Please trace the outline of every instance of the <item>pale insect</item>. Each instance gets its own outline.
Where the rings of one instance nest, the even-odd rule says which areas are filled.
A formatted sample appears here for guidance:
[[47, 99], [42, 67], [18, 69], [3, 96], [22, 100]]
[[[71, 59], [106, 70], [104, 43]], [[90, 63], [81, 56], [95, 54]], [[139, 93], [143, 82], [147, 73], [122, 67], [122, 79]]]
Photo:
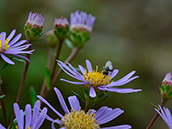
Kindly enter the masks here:
[[106, 76], [110, 74], [113, 70], [113, 66], [111, 61], [107, 61], [104, 67], [103, 68], [103, 75]]

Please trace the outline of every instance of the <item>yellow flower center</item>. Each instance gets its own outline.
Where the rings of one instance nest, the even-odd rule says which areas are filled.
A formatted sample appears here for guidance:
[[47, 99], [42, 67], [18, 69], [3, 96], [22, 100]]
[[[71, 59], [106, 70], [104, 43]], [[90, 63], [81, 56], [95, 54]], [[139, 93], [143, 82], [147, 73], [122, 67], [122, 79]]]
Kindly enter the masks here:
[[[9, 40], [10, 39], [6, 39], [4, 43], [3, 50], [4, 51], [9, 50], [7, 49], [11, 46], [9, 44], [8, 46]], [[2, 52], [2, 40], [0, 40], [0, 52]], [[0, 37], [1, 37], [1, 36], [0, 35]]]
[[95, 114], [91, 112], [92, 113], [88, 114], [89, 112], [89, 110], [86, 114], [83, 110], [75, 111], [73, 108], [69, 114], [65, 114], [63, 118], [61, 119], [62, 123], [66, 128], [67, 129], [100, 129], [100, 127], [97, 123], [94, 117], [95, 117]]
[[[98, 70], [98, 66], [96, 66], [96, 70], [93, 70], [87, 72], [87, 70], [85, 70], [84, 77], [85, 80], [90, 83], [90, 85], [94, 87], [95, 88], [99, 86], [103, 86], [107, 85], [111, 83], [111, 76], [109, 75], [107, 76], [103, 75], [103, 71], [99, 72], [97, 70]], [[90, 87], [87, 85], [86, 85], [86, 86]]]

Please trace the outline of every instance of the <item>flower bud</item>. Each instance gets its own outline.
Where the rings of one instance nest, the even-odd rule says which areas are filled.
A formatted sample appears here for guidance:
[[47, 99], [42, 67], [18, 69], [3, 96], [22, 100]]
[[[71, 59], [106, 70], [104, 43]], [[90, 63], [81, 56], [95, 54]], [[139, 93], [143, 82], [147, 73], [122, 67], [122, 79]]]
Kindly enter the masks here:
[[46, 34], [46, 38], [47, 44], [48, 46], [53, 48], [57, 46], [58, 40], [56, 36], [57, 35], [55, 35], [53, 30], [49, 30]]
[[82, 12], [76, 11], [75, 13], [71, 13], [70, 20], [70, 35], [69, 39], [72, 43], [74, 46], [79, 47], [83, 47], [90, 38], [90, 34], [92, 31], [93, 26], [95, 19], [95, 17], [90, 14], [89, 15], [84, 12], [80, 11]]
[[28, 41], [30, 42], [34, 42], [38, 41], [38, 39], [42, 34], [44, 19], [45, 18], [41, 16], [41, 14], [34, 13], [30, 12], [28, 18], [28, 19], [24, 27], [25, 33], [25, 35]]
[[164, 100], [168, 100], [172, 99], [172, 76], [170, 71], [169, 73], [167, 73], [163, 81], [162, 80], [162, 85], [160, 89], [161, 95], [162, 96]]
[[62, 41], [66, 38], [67, 38], [69, 34], [68, 35], [69, 31], [69, 24], [67, 19], [65, 18], [58, 18], [60, 19], [55, 18], [54, 27], [54, 32], [58, 38], [58, 39]]

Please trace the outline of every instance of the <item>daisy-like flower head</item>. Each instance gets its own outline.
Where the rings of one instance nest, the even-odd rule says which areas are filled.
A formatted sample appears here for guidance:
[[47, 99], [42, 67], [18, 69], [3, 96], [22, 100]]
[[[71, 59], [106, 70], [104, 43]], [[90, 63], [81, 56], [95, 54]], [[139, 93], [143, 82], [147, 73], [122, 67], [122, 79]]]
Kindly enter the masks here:
[[24, 27], [25, 33], [26, 38], [30, 41], [28, 42], [36, 42], [38, 39], [42, 34], [44, 19], [45, 18], [41, 16], [41, 14], [34, 13], [30, 12], [26, 23]]
[[160, 87], [161, 96], [164, 98], [162, 99], [168, 100], [172, 99], [172, 93], [171, 95], [172, 89], [172, 76], [170, 71], [169, 74], [168, 72], [162, 82], [161, 89]]
[[60, 19], [55, 18], [54, 26], [55, 30], [54, 31], [59, 40], [63, 40], [62, 41], [70, 34], [68, 34], [69, 30], [69, 24], [67, 18], [58, 18]]
[[[60, 124], [58, 125], [63, 126], [59, 129], [74, 129], [72, 128], [81, 129], [87, 129], [85, 128], [94, 129], [100, 129], [102, 128], [99, 126], [106, 123], [114, 119], [123, 113], [124, 111], [119, 108], [112, 109], [105, 106], [100, 108], [98, 111], [93, 110], [95, 109], [91, 109], [87, 112], [86, 112], [83, 110], [81, 110], [80, 104], [76, 96], [72, 96], [68, 97], [69, 103], [71, 107], [71, 108], [70, 112], [60, 91], [56, 88], [54, 88], [60, 103], [65, 113], [65, 115], [60, 114], [57, 110], [52, 107], [45, 99], [38, 95], [37, 97], [48, 106], [57, 114], [60, 119], [52, 120], [54, 119], [48, 118], [48, 120], [52, 121], [52, 129], [55, 129], [54, 124], [55, 123]], [[119, 125], [121, 126], [107, 127], [101, 129], [103, 129], [129, 129], [132, 127], [129, 125]]]
[[7, 55], [11, 55], [26, 59], [26, 60], [30, 61], [27, 58], [21, 55], [18, 54], [33, 54], [31, 53], [35, 50], [25, 51], [24, 50], [28, 48], [31, 44], [28, 44], [22, 45], [27, 42], [27, 40], [23, 40], [19, 41], [20, 37], [21, 39], [21, 34], [18, 34], [14, 39], [13, 37], [16, 31], [15, 28], [6, 39], [6, 34], [5, 32], [1, 32], [0, 35], [0, 55], [4, 61], [10, 64], [13, 64], [14, 66], [15, 63], [7, 57], [5, 56]]
[[58, 65], [60, 66], [62, 70], [70, 76], [80, 81], [81, 82], [75, 82], [64, 79], [60, 79], [63, 81], [65, 81], [69, 83], [80, 85], [82, 85], [88, 88], [89, 90], [89, 94], [92, 98], [96, 97], [96, 92], [95, 90], [107, 91], [121, 93], [129, 93], [134, 92], [141, 91], [141, 89], [137, 89], [135, 90], [131, 88], [114, 88], [114, 86], [120, 86], [125, 84], [139, 77], [137, 76], [131, 77], [134, 75], [135, 71], [133, 71], [128, 74], [122, 78], [116, 81], [112, 81], [112, 80], [117, 74], [119, 70], [115, 69], [106, 76], [103, 73], [103, 71], [99, 72], [97, 71], [98, 69], [98, 65], [95, 71], [94, 69], [93, 71], [92, 66], [89, 60], [86, 60], [86, 63], [87, 69], [85, 69], [80, 65], [79, 64], [79, 68], [81, 72], [80, 74], [72, 65], [68, 63], [69, 67], [67, 65], [60, 61], [58, 61]]
[[[18, 104], [16, 103], [14, 103], [14, 112], [16, 117], [17, 123], [17, 125], [13, 128], [18, 129], [39, 129], [42, 124], [44, 121], [46, 116], [47, 110], [47, 108], [43, 108], [41, 111], [40, 106], [40, 102], [41, 101], [37, 100], [34, 106], [33, 111], [32, 111], [30, 103], [29, 105], [28, 103], [25, 107], [25, 119], [24, 118], [24, 114], [23, 110], [20, 110]], [[5, 129], [1, 124], [0, 125], [0, 129]], [[25, 120], [25, 124], [24, 123]]]
[[87, 31], [91, 32], [92, 30], [95, 19], [95, 17], [90, 14], [88, 15], [87, 13], [80, 11], [82, 12], [76, 11], [75, 13], [71, 13], [70, 20], [70, 30], [75, 30], [79, 29], [80, 30]]
[[170, 128], [168, 129], [172, 129], [172, 117], [170, 112], [168, 108], [164, 107], [162, 108], [159, 104], [160, 111], [157, 109], [155, 109], [159, 114], [168, 126]]

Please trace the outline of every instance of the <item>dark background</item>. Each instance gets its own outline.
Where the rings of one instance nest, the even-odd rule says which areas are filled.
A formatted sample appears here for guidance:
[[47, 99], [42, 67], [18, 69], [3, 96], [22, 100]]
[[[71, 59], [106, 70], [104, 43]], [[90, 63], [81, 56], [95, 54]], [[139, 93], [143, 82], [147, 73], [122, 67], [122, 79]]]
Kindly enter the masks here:
[[[77, 10], [81, 10], [90, 13], [96, 17], [96, 19], [91, 37], [91, 39], [85, 47], [81, 49], [77, 56], [71, 63], [75, 68], [79, 64], [85, 66], [85, 59], [88, 59], [92, 62], [94, 69], [97, 64], [100, 70], [103, 67], [106, 61], [111, 60], [115, 68], [119, 69], [120, 71], [115, 80], [119, 79], [131, 71], [136, 69], [136, 74], [139, 78], [121, 87], [129, 87], [137, 89], [142, 89], [142, 92], [126, 94], [109, 93], [109, 98], [105, 101], [95, 106], [95, 110], [106, 105], [113, 108], [119, 107], [125, 111], [123, 114], [114, 120], [102, 126], [103, 127], [115, 125], [126, 124], [132, 125], [133, 129], [144, 129], [148, 124], [154, 115], [155, 111], [151, 103], [156, 104], [160, 103], [160, 99], [159, 88], [166, 73], [172, 71], [172, 58], [171, 60], [172, 50], [172, 4], [172, 0], [88, 0], [10, 0], [0, 0], [0, 32], [5, 31], [8, 35], [13, 29], [17, 29], [17, 33], [22, 33], [23, 35], [22, 39], [24, 39], [24, 32], [23, 28], [30, 11], [39, 13], [45, 17], [44, 28], [43, 30], [44, 34], [53, 27], [54, 18], [67, 17], [69, 20], [70, 13]], [[45, 42], [45, 35], [42, 35], [43, 41], [33, 44], [34, 51], [32, 56], [28, 73], [25, 83], [20, 103], [20, 107], [23, 109], [26, 104], [30, 102], [29, 90], [32, 85], [39, 95], [44, 75], [44, 69], [47, 63], [48, 48]], [[24, 65], [23, 63], [15, 61], [15, 66], [9, 65], [2, 75], [3, 83], [3, 90], [6, 96], [5, 101], [7, 109], [8, 121], [10, 121], [11, 115], [16, 97], [23, 71]], [[72, 90], [82, 94], [79, 86], [66, 83], [66, 82], [57, 81], [56, 85], [61, 91], [67, 103], [67, 97], [72, 94]], [[54, 91], [52, 91], [50, 96], [47, 99], [57, 110], [63, 113]], [[151, 129], [160, 129], [168, 128], [164, 121], [160, 117]], [[63, 62], [71, 51], [64, 43], [60, 57]], [[46, 129], [50, 127], [50, 123], [48, 122], [41, 127]], [[172, 108], [171, 100], [165, 105], [171, 109]], [[61, 78], [72, 79], [63, 73]], [[49, 109], [49, 114], [54, 114], [50, 111]], [[55, 114], [52, 118], [56, 118]]]

